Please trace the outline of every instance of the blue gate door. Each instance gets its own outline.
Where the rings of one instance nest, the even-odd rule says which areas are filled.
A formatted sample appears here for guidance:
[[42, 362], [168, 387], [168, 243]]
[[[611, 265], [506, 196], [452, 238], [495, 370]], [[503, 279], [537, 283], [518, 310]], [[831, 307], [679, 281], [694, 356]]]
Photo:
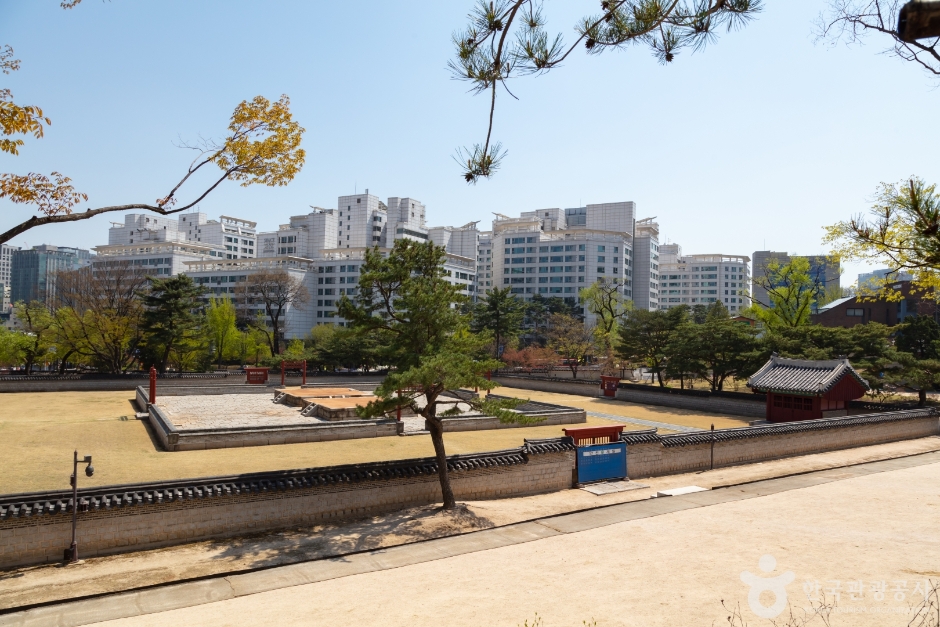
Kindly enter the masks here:
[[579, 483], [584, 483], [608, 479], [618, 479], [627, 477], [627, 466], [626, 443], [622, 442], [615, 442], [611, 443], [586, 446], [577, 448], [577, 470]]

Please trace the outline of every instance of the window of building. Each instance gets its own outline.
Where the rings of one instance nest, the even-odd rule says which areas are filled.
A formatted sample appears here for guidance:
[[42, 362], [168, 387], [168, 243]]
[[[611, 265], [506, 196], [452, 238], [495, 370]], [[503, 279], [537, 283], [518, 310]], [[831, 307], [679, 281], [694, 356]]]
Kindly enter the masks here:
[[864, 317], [864, 309], [858, 308], [853, 309], [846, 309], [846, 315], [849, 316]]

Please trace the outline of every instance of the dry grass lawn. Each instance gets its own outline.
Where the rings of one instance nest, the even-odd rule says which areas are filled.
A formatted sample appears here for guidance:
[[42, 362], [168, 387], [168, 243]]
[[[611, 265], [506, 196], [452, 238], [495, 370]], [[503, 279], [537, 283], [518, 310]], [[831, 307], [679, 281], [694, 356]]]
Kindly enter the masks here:
[[[494, 393], [510, 396], [523, 396], [532, 400], [577, 407], [592, 412], [622, 416], [627, 419], [634, 418], [703, 429], [709, 429], [712, 423], [716, 429], [748, 426], [749, 418], [686, 410], [660, 406], [644, 405], [606, 398], [582, 396], [544, 392], [506, 387], [495, 389]], [[664, 434], [672, 432], [661, 428], [660, 433]], [[637, 428], [649, 428], [641, 426]]]
[[[51, 392], [0, 394], [0, 439], [14, 459], [0, 475], [0, 494], [46, 490], [68, 489], [73, 449], [94, 457], [95, 475], [91, 479], [81, 475], [81, 487], [287, 469], [433, 456], [433, 448], [427, 435], [184, 452], [164, 452], [152, 437], [146, 422], [135, 419], [131, 392]], [[449, 453], [469, 453], [518, 447], [525, 439], [562, 436], [562, 426], [536, 426], [521, 428], [446, 434], [445, 439]], [[588, 425], [613, 424], [608, 420], [588, 418]]]

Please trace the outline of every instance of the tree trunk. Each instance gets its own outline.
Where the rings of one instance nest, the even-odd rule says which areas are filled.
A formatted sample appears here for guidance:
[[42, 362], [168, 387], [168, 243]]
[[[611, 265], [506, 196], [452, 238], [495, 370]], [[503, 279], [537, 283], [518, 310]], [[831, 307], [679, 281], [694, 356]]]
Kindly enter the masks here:
[[60, 365], [58, 370], [58, 374], [60, 375], [64, 374], [65, 368], [66, 370], [67, 360], [71, 355], [75, 351], [69, 350], [63, 357], [60, 362]]
[[161, 374], [165, 374], [166, 372], [167, 365], [169, 361], [169, 357], [172, 349], [171, 343], [168, 343], [163, 355], [161, 359], [160, 366], [159, 370]]
[[926, 388], [923, 388], [918, 391], [918, 407], [924, 407], [926, 403], [927, 397], [927, 392]]
[[[456, 503], [450, 482], [447, 466], [447, 460], [443, 438], [443, 426], [440, 418], [433, 416], [425, 416], [426, 421], [430, 432], [435, 453], [438, 469], [439, 480], [442, 492], [443, 508], [447, 510], [456, 508]], [[429, 413], [433, 411], [433, 403], [429, 403]]]
[[662, 376], [661, 370], [657, 365], [656, 370], [656, 377], [660, 387], [665, 387], [664, 382]]

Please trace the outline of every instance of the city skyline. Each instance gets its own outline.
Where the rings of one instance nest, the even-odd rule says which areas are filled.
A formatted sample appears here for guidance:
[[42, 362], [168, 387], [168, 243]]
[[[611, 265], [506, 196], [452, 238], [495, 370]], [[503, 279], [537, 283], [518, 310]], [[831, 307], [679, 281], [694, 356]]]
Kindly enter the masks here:
[[[681, 55], [665, 69], [640, 48], [588, 58], [579, 52], [559, 73], [514, 84], [520, 102], [501, 95], [495, 134], [510, 150], [495, 179], [467, 187], [451, 157], [456, 147], [476, 140], [484, 127], [484, 101], [467, 95], [465, 86], [450, 80], [444, 66], [451, 55], [450, 33], [463, 24], [468, 6], [369, 5], [366, 11], [280, 2], [271, 8], [244, 1], [228, 12], [211, 3], [154, 7], [109, 3], [85, 3], [66, 13], [55, 3], [5, 3], [0, 14], [23, 69], [5, 78], [18, 101], [40, 104], [53, 120], [43, 140], [29, 140], [22, 154], [9, 162], [18, 172], [62, 170], [98, 205], [131, 200], [151, 201], [178, 179], [189, 158], [173, 144], [219, 135], [235, 103], [260, 93], [271, 99], [288, 92], [298, 120], [306, 127], [307, 166], [289, 187], [245, 190], [227, 183], [199, 206], [200, 211], [282, 223], [312, 206], [370, 187], [388, 193], [416, 192], [444, 224], [461, 224], [517, 208], [576, 207], [604, 198], [631, 198], [642, 216], [658, 216], [665, 239], [697, 251], [785, 250], [807, 255], [823, 253], [821, 227], [865, 211], [878, 183], [918, 174], [931, 181], [940, 178], [930, 152], [933, 129], [921, 130], [921, 142], [905, 137], [906, 119], [928, 118], [936, 93], [916, 67], [878, 54], [878, 43], [850, 49], [813, 44], [812, 25], [820, 6], [809, 1], [770, 6], [742, 31], [724, 34], [703, 53]], [[47, 242], [84, 247], [93, 246], [102, 218], [25, 233], [10, 243], [20, 246]], [[278, 29], [278, 44], [243, 55], [209, 55], [242, 20], [250, 20], [261, 41]], [[558, 6], [547, 12], [552, 27], [567, 34], [579, 8]], [[307, 24], [349, 23], [358, 18], [353, 46], [341, 29], [324, 28], [306, 38]], [[160, 56], [134, 42], [158, 33], [162, 44]], [[608, 103], [616, 103], [618, 124], [596, 124]], [[29, 208], [3, 203], [10, 221], [30, 216]], [[566, 132], [556, 123], [561, 118], [584, 121]], [[203, 34], [191, 39], [179, 22]], [[866, 268], [847, 266], [848, 277]]]

